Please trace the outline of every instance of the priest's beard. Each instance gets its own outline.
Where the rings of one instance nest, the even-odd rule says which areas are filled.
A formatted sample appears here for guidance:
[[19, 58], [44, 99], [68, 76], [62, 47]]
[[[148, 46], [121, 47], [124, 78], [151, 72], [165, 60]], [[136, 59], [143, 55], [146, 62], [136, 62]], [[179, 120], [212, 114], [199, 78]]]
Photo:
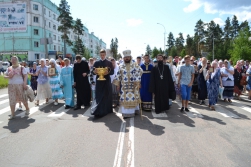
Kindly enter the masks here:
[[159, 60], [158, 63], [159, 66], [162, 66], [163, 65], [163, 61], [161, 60]]
[[126, 64], [129, 64], [131, 61], [131, 59], [126, 59], [128, 60], [124, 60]]

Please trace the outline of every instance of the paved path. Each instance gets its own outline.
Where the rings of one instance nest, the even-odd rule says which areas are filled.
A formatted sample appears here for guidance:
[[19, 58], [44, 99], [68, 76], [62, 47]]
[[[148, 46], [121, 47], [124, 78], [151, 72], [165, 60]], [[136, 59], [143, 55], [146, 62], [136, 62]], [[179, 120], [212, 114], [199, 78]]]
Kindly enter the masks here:
[[224, 167], [248, 167], [251, 163], [251, 142], [250, 138], [251, 134], [251, 103], [247, 100], [238, 101], [234, 100], [232, 104], [220, 101], [216, 107], [216, 111], [210, 111], [206, 105], [198, 105], [196, 100], [193, 100], [190, 106], [191, 113], [179, 113], [180, 101], [174, 102], [170, 110], [165, 113], [158, 115], [153, 112], [143, 112], [143, 117], [138, 116], [124, 121], [118, 108], [112, 113], [101, 119], [95, 119], [91, 116], [89, 108], [83, 108], [77, 111], [71, 110], [65, 110], [62, 101], [55, 107], [52, 102], [35, 108], [33, 103], [29, 104], [31, 108], [31, 114], [29, 118], [25, 118], [23, 111], [17, 111], [17, 118], [8, 122], [8, 116], [10, 113], [8, 106], [8, 95], [6, 89], [1, 89], [0, 94], [0, 157], [1, 167], [32, 166], [41, 166], [45, 167], [60, 166], [69, 166], [80, 167], [84, 166], [93, 167], [122, 167], [127, 166], [134, 167], [184, 167], [205, 167], [209, 166]]

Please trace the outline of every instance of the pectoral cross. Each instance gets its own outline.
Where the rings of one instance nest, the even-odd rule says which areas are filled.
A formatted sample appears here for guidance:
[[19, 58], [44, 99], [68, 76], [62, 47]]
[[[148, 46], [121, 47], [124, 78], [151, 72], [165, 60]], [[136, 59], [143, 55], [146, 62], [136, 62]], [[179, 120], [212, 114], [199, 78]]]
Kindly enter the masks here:
[[163, 75], [160, 75], [160, 78], [163, 79]]

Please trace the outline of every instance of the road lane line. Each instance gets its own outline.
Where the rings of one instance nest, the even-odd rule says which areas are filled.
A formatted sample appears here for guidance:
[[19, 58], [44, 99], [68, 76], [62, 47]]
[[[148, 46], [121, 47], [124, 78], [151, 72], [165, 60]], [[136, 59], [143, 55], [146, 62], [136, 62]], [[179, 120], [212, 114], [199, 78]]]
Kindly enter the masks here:
[[[41, 102], [41, 105], [30, 108], [30, 112], [29, 116], [33, 114], [38, 111], [39, 111], [39, 109], [43, 108], [51, 104], [53, 102], [49, 102], [47, 105], [44, 101], [42, 104]], [[17, 115], [19, 117], [25, 117], [25, 111]]]
[[[189, 105], [188, 104], [188, 108], [190, 112], [186, 112], [185, 110], [186, 115], [191, 118], [197, 118], [195, 117], [202, 118], [204, 117], [194, 108]], [[179, 105], [179, 107], [183, 107], [182, 106], [181, 102], [173, 101], [173, 103], [175, 103]]]
[[5, 99], [5, 100], [0, 101], [0, 105], [5, 103], [9, 102], [9, 99]]
[[131, 117], [130, 122], [129, 134], [128, 147], [127, 162], [126, 166], [129, 167], [134, 167], [134, 118], [132, 118]]
[[63, 106], [61, 107], [54, 112], [47, 116], [48, 117], [60, 117], [70, 110], [71, 109], [65, 109], [65, 106]]
[[0, 99], [1, 98], [8, 96], [8, 94], [2, 94], [4, 95], [0, 95]]
[[122, 121], [120, 131], [118, 140], [118, 144], [117, 145], [115, 157], [113, 167], [120, 167], [122, 158], [122, 154], [124, 142], [125, 131], [126, 123], [123, 119]]
[[[6, 107], [0, 110], [0, 115], [1, 115], [9, 111], [10, 111], [10, 106]], [[19, 106], [19, 104], [16, 104], [16, 108], [20, 107]]]
[[251, 108], [247, 106], [244, 104], [245, 105], [239, 104], [241, 102], [234, 100], [231, 101], [234, 103], [231, 103], [238, 107], [246, 111], [251, 113]]
[[223, 116], [225, 117], [229, 117], [237, 119], [241, 119], [240, 118], [238, 115], [234, 114], [228, 110], [224, 108], [217, 104], [215, 106], [216, 113], [217, 112]]

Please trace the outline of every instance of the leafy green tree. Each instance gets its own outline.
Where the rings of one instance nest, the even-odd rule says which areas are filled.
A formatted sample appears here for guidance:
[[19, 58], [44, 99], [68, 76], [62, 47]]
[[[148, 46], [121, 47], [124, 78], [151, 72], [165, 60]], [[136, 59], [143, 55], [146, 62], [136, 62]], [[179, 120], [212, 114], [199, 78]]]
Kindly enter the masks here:
[[186, 49], [182, 49], [181, 53], [180, 54], [181, 57], [185, 57], [187, 54], [186, 53]]
[[118, 58], [118, 39], [116, 38], [111, 40], [110, 48], [114, 58], [117, 60]]
[[160, 47], [159, 52], [159, 54], [163, 54], [164, 52]]
[[168, 48], [169, 53], [171, 49], [174, 45], [175, 47], [175, 40], [172, 32], [170, 32], [168, 36], [167, 44]]
[[91, 54], [89, 50], [90, 49], [85, 49], [84, 52], [83, 56], [84, 58], [85, 56], [86, 60], [90, 60], [88, 59], [91, 58]]
[[154, 48], [152, 51], [152, 55], [151, 58], [153, 59], [157, 57], [158, 54], [160, 54], [159, 50], [155, 47]]
[[175, 44], [178, 54], [180, 54], [184, 47], [184, 40], [183, 35], [180, 31], [179, 36], [180, 37], [176, 38], [176, 40]]
[[185, 45], [186, 52], [187, 54], [192, 55], [193, 55], [194, 51], [194, 42], [195, 44], [193, 37], [190, 37], [190, 35], [187, 35], [186, 42], [186, 47]]
[[239, 30], [243, 30], [248, 29], [250, 32], [250, 27], [248, 21], [246, 20], [240, 24], [239, 29]]
[[177, 56], [178, 52], [177, 54], [177, 49], [174, 47], [172, 47], [170, 52], [169, 56], [173, 56], [173, 57]]
[[59, 12], [59, 17], [58, 15], [57, 21], [59, 21], [60, 25], [59, 27], [58, 25], [58, 31], [62, 33], [61, 38], [63, 40], [64, 44], [64, 57], [66, 54], [66, 44], [70, 46], [72, 45], [72, 42], [70, 40], [68, 35], [70, 31], [73, 27], [73, 18], [71, 16], [70, 10], [70, 6], [69, 6], [67, 1], [65, 0], [61, 0], [58, 8], [57, 8]]
[[246, 29], [240, 31], [238, 36], [234, 39], [233, 46], [234, 47], [230, 50], [229, 51], [231, 55], [231, 59], [234, 63], [238, 60], [243, 59], [250, 59], [251, 55], [251, 40], [250, 42], [249, 38], [251, 35], [251, 34], [247, 27]]
[[147, 44], [146, 50], [146, 54], [151, 55], [152, 55], [152, 51], [150, 46], [148, 45]]

